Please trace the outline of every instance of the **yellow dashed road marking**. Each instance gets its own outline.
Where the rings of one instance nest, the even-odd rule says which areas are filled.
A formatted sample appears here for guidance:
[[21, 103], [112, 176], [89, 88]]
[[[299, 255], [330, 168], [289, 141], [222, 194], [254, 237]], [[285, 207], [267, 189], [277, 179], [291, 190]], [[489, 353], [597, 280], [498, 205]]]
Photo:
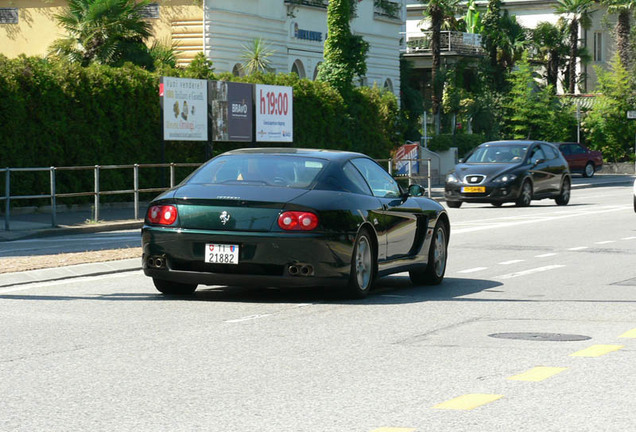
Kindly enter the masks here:
[[636, 338], [636, 329], [632, 329], [632, 330], [626, 332], [620, 336], [618, 337], [623, 338]]
[[412, 428], [391, 427], [381, 427], [370, 432], [413, 432], [417, 430], [413, 428]]
[[521, 374], [520, 374], [506, 378], [510, 380], [525, 381], [530, 381], [535, 382], [542, 381], [546, 379], [564, 371], [568, 369], [564, 367], [535, 367]]
[[467, 394], [434, 406], [433, 408], [439, 409], [458, 410], [471, 410], [475, 408], [495, 401], [503, 397], [503, 395], [493, 394]]
[[593, 345], [593, 346], [577, 352], [570, 354], [570, 356], [583, 357], [598, 357], [607, 354], [611, 352], [620, 350], [625, 346], [621, 345]]

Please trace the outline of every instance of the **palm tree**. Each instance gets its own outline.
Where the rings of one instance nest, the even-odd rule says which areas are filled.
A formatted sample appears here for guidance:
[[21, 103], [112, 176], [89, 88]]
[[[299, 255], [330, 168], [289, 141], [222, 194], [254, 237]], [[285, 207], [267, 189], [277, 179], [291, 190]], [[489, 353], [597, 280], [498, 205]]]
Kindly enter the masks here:
[[240, 56], [243, 60], [242, 67], [246, 74], [250, 75], [259, 72], [266, 72], [270, 70], [271, 60], [268, 58], [273, 55], [274, 51], [270, 49], [263, 39], [257, 38], [252, 40], [252, 45], [243, 45], [244, 53]]
[[563, 66], [564, 59], [568, 52], [567, 39], [567, 28], [564, 22], [560, 20], [559, 24], [555, 25], [548, 22], [542, 22], [538, 24], [536, 28], [532, 30], [532, 39], [536, 53], [536, 59], [545, 65], [546, 69], [546, 81], [548, 85], [552, 85], [555, 90], [557, 86], [559, 69]]
[[56, 40], [49, 49], [49, 55], [65, 58], [73, 62], [78, 62], [85, 66], [93, 62], [111, 65], [117, 65], [127, 61], [142, 65], [153, 64], [144, 43], [152, 34], [151, 29], [151, 24], [143, 18], [142, 11], [150, 0], [142, 0], [138, 3], [134, 0], [69, 0], [67, 9], [55, 17], [67, 33], [66, 37]]
[[618, 17], [615, 29], [615, 33], [617, 49], [619, 56], [624, 67], [628, 70], [631, 63], [632, 57], [630, 46], [631, 18], [636, 11], [636, 0], [603, 0], [603, 3], [607, 5], [609, 13], [616, 13]]
[[441, 29], [443, 23], [454, 18], [455, 14], [459, 9], [459, 0], [428, 0], [424, 15], [428, 17], [431, 21], [430, 26], [432, 33], [431, 40], [432, 62], [432, 72], [431, 76], [432, 86], [432, 112], [436, 121], [436, 129], [439, 129], [439, 109], [441, 101], [443, 86], [438, 82], [437, 75], [439, 71], [441, 62], [441, 51], [440, 47]]
[[568, 89], [569, 93], [574, 93], [576, 84], [576, 67], [579, 54], [578, 42], [579, 34], [579, 27], [586, 29], [590, 27], [591, 23], [591, 15], [593, 11], [594, 0], [558, 0], [558, 4], [555, 9], [557, 13], [568, 17], [569, 21], [569, 44], [570, 50], [569, 61], [567, 69], [568, 73]]
[[482, 20], [483, 32], [483, 44], [488, 56], [490, 67], [492, 71], [492, 79], [497, 89], [501, 90], [506, 86], [505, 79], [505, 73], [512, 69], [517, 60], [519, 60], [527, 44], [525, 30], [516, 20], [516, 17], [509, 15], [508, 11], [501, 11], [501, 0], [489, 0], [486, 12]]

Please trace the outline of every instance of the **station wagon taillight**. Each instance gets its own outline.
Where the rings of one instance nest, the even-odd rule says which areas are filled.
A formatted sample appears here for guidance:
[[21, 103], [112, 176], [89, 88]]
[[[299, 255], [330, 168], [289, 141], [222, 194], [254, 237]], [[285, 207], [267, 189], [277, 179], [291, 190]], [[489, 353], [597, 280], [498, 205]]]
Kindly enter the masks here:
[[281, 214], [278, 219], [278, 226], [284, 230], [307, 231], [315, 229], [318, 225], [319, 221], [316, 214], [308, 212], [288, 211]]
[[148, 221], [153, 224], [166, 225], [172, 225], [176, 221], [177, 217], [177, 207], [170, 205], [157, 205], [149, 208], [147, 216]]

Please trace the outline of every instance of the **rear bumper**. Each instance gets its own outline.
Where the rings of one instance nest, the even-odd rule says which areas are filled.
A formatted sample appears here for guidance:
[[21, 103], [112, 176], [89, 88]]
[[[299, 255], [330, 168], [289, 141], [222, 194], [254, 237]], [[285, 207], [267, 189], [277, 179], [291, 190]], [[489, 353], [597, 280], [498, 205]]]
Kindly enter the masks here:
[[[284, 233], [193, 231], [159, 228], [145, 226], [142, 230], [142, 240], [143, 252], [142, 263], [144, 274], [154, 278], [183, 283], [211, 285], [231, 285], [235, 284], [255, 286], [319, 286], [346, 283], [349, 277], [351, 257], [355, 236], [297, 233]], [[239, 245], [239, 264], [213, 264], [204, 262], [206, 243], [235, 244]], [[161, 256], [163, 265], [159, 268], [149, 265], [149, 259]], [[289, 266], [302, 266], [295, 269]], [[307, 272], [296, 271], [301, 268]]]

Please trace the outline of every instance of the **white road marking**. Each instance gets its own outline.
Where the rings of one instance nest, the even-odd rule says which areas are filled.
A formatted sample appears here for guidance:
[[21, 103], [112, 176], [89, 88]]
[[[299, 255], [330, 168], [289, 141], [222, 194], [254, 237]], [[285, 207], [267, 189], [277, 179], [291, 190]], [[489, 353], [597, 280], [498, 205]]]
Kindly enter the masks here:
[[535, 258], [542, 258], [549, 257], [557, 255], [557, 253], [546, 253], [544, 254], [536, 255]]
[[584, 246], [579, 246], [581, 247], [575, 247], [567, 249], [570, 251], [576, 251], [588, 249], [590, 247]]
[[[531, 215], [516, 217], [500, 218], [492, 219], [492, 221], [512, 219], [512, 221], [493, 223], [488, 225], [472, 226], [464, 228], [458, 228], [453, 230], [454, 234], [466, 233], [494, 229], [511, 227], [528, 224], [539, 223], [563, 219], [570, 219], [574, 217], [586, 217], [591, 215], [600, 214], [611, 212], [623, 211], [628, 208], [632, 209], [632, 206], [617, 206], [613, 207], [603, 208], [597, 211], [572, 211], [555, 213]], [[489, 220], [481, 220], [480, 223], [486, 222]], [[461, 224], [462, 225], [472, 225], [472, 223]], [[454, 224], [455, 227], [460, 224]]]
[[636, 239], [636, 237], [632, 236], [633, 237], [627, 237], [621, 239], [623, 240], [632, 240]]
[[477, 267], [475, 268], [468, 269], [460, 271], [456, 272], [464, 274], [467, 273], [472, 273], [480, 271], [485, 270], [488, 268], [486, 267]]
[[518, 272], [511, 273], [499, 276], [494, 279], [509, 279], [521, 276], [524, 276], [532, 274], [551, 270], [563, 267], [566, 265], [549, 265], [551, 266], [546, 266], [527, 270]]
[[224, 321], [227, 323], [235, 323], [253, 320], [259, 319], [271, 316], [271, 314], [256, 314], [258, 315], [254, 315], [243, 317], [238, 319], [228, 320]]
[[608, 244], [612, 243], [616, 243], [615, 242], [614, 240], [610, 240], [606, 241], [603, 241], [595, 242], [595, 244], [600, 245]]
[[516, 260], [511, 260], [498, 263], [501, 265], [509, 265], [522, 262], [525, 260], [518, 259]]

